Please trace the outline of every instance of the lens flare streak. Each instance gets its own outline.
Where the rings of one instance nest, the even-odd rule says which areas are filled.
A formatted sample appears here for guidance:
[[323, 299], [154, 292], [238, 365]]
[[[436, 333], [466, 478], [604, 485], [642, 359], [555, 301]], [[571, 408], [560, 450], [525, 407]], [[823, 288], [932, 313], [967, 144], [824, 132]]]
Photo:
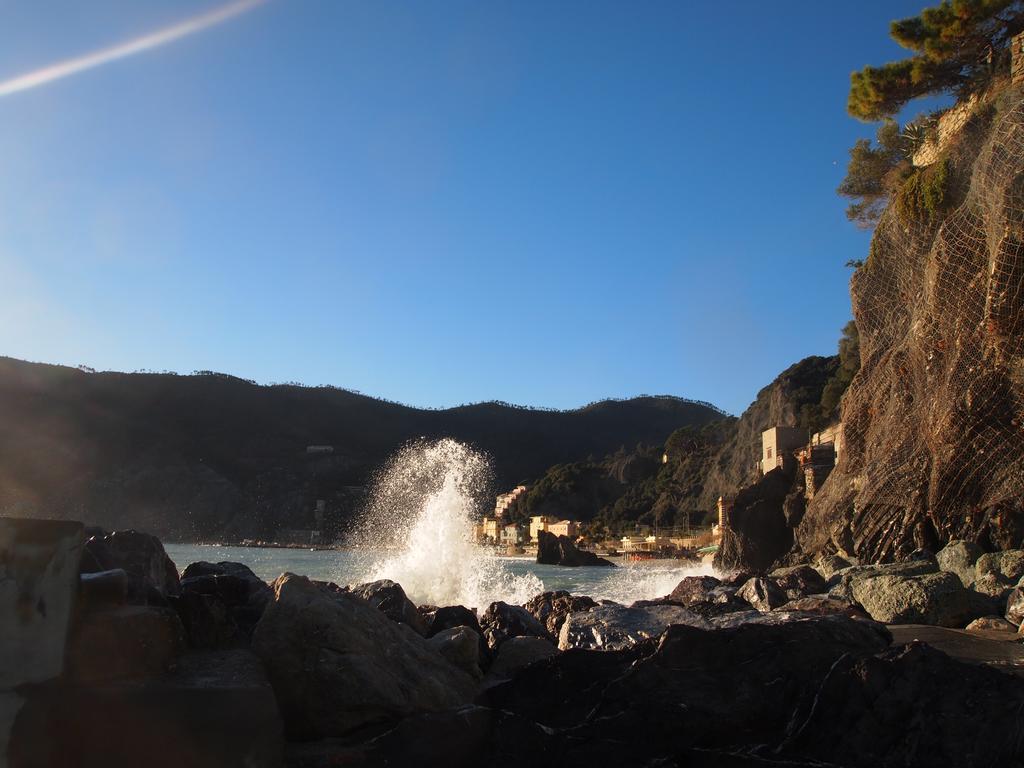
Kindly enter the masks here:
[[235, 2], [137, 38], [81, 56], [59, 62], [23, 75], [14, 77], [0, 83], [0, 97], [28, 90], [122, 59], [159, 47], [225, 22], [265, 4], [269, 0], [241, 0]]

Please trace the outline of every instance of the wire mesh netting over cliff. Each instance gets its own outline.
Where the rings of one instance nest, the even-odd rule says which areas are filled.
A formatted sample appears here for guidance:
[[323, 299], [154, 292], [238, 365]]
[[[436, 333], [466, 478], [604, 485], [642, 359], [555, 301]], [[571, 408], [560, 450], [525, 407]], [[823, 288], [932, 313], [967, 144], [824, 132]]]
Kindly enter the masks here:
[[974, 540], [989, 548], [1019, 547], [1024, 537], [1024, 169], [1024, 103], [1017, 89], [983, 105], [942, 159], [918, 172], [922, 187], [916, 199], [893, 200], [878, 225], [868, 259], [851, 280], [853, 310], [860, 334], [862, 365], [842, 405], [845, 448], [835, 472], [811, 504], [796, 536], [804, 552], [838, 549], [872, 560], [890, 559], [922, 546], [934, 548], [955, 537]]

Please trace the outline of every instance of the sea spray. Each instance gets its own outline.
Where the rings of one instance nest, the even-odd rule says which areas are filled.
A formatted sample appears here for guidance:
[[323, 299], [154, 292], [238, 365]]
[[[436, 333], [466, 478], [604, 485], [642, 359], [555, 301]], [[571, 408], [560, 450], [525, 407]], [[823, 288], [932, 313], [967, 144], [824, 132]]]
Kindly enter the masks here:
[[513, 575], [504, 564], [476, 543], [473, 528], [491, 498], [491, 468], [486, 456], [452, 439], [412, 442], [397, 452], [377, 475], [367, 508], [349, 541], [360, 550], [365, 581], [387, 578], [398, 582], [416, 604], [458, 605], [482, 609], [497, 599], [520, 604], [544, 589], [542, 581], [532, 574]]

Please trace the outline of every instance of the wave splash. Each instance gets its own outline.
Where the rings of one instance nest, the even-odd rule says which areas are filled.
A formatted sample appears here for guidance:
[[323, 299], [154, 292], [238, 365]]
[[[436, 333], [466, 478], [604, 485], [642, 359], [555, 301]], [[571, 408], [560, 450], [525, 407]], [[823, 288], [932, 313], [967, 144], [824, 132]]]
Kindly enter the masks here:
[[514, 574], [475, 542], [473, 527], [489, 499], [492, 475], [486, 456], [450, 438], [439, 440], [409, 443], [392, 457], [378, 474], [367, 508], [350, 541], [361, 552], [367, 581], [386, 578], [398, 582], [416, 604], [459, 605], [484, 610], [491, 602], [501, 600], [519, 605], [545, 589], [542, 581], [533, 574]]

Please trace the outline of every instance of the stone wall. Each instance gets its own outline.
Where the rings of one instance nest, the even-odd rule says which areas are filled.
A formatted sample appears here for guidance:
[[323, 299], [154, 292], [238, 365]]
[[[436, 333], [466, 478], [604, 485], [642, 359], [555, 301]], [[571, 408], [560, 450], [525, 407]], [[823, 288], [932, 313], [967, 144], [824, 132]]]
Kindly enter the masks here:
[[956, 105], [943, 113], [939, 119], [931, 136], [927, 139], [913, 156], [912, 160], [914, 167], [922, 167], [934, 163], [950, 145], [950, 141], [959, 133], [969, 120], [980, 100], [975, 93], [965, 101]]

